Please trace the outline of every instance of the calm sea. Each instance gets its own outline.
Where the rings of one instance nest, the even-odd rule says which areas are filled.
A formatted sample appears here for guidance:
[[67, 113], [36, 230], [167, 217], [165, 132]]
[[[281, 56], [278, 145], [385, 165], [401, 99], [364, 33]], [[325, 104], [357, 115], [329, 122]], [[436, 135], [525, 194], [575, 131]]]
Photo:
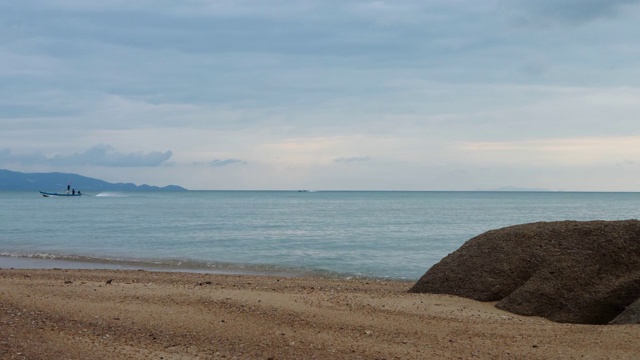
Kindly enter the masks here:
[[133, 192], [92, 194], [78, 198], [44, 198], [36, 192], [0, 192], [0, 267], [16, 266], [55, 267], [135, 268], [224, 273], [260, 273], [299, 276], [312, 275], [345, 277], [357, 276], [414, 280], [419, 278], [427, 269], [472, 237], [489, 230], [520, 223], [562, 220], [608, 220], [640, 218], [640, 193], [508, 192], [363, 192], [225, 191], [190, 191], [186, 192]]

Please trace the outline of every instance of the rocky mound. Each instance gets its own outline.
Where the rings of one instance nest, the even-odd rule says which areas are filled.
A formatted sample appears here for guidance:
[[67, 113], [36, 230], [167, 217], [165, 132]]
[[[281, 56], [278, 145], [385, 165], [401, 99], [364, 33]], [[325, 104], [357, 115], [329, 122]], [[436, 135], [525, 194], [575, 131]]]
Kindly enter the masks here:
[[440, 293], [456, 295], [482, 301], [497, 301], [497, 307], [517, 314], [539, 316], [558, 322], [594, 324], [605, 324], [640, 323], [640, 220], [620, 221], [586, 221], [540, 222], [513, 226], [487, 232], [471, 239], [426, 272], [409, 291], [419, 293]]

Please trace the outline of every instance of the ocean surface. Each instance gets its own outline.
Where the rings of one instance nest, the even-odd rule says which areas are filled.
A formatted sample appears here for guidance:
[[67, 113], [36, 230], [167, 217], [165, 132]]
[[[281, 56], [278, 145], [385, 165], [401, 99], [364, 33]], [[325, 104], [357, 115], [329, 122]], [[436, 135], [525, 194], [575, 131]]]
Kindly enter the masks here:
[[640, 193], [516, 192], [459, 192], [221, 191], [158, 192], [95, 193], [80, 197], [43, 197], [36, 192], [0, 192], [0, 268], [17, 267], [115, 268], [227, 273], [267, 274], [293, 276], [366, 277], [416, 280], [429, 268], [469, 239], [486, 231], [520, 223], [563, 220], [616, 220], [640, 218]]

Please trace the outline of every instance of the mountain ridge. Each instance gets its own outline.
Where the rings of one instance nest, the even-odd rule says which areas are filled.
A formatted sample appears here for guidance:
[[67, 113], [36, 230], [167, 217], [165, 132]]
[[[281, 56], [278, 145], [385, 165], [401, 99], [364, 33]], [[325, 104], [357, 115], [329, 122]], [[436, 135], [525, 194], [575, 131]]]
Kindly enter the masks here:
[[159, 190], [166, 191], [185, 191], [188, 189], [175, 185], [168, 185], [163, 187], [144, 184], [138, 185], [131, 183], [112, 183], [102, 180], [72, 173], [53, 172], [43, 173], [23, 173], [4, 169], [0, 169], [0, 190], [20, 190], [31, 191], [49, 190], [66, 191], [67, 184], [72, 184], [72, 186], [83, 192], [90, 191], [155, 191]]

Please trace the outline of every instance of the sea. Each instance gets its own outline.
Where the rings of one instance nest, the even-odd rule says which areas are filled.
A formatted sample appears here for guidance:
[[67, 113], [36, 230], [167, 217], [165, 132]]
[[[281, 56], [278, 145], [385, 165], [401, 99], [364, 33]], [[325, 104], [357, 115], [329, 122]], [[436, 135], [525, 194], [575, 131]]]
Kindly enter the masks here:
[[318, 191], [163, 191], [87, 193], [81, 197], [42, 197], [38, 192], [0, 191], [0, 268], [86, 268], [135, 269], [233, 274], [258, 274], [301, 277], [309, 276], [416, 280], [432, 266], [473, 237], [490, 230], [529, 222], [571, 220], [619, 220], [640, 218], [640, 193], [602, 192], [544, 192]]

